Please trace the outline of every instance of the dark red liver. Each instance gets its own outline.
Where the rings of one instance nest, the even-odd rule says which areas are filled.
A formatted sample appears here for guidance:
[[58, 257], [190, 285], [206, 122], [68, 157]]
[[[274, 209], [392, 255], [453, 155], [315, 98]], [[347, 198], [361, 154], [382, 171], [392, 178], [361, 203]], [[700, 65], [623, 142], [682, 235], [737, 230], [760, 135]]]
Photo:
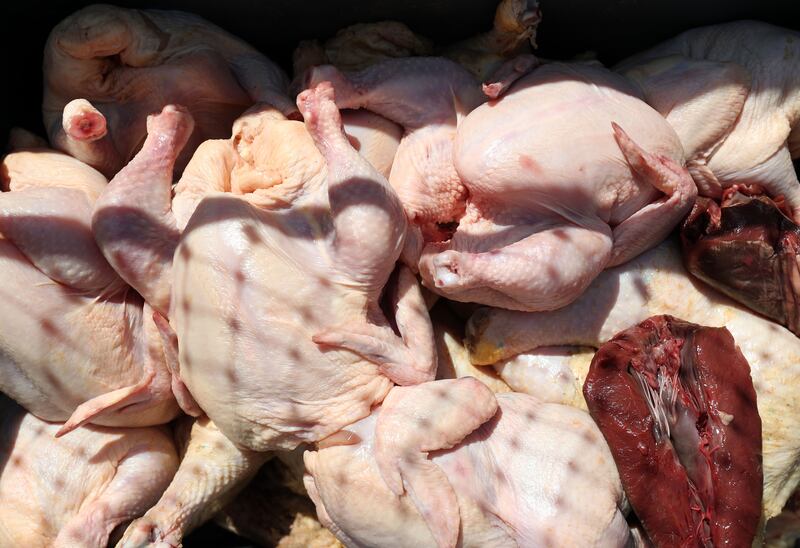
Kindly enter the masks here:
[[592, 362], [584, 387], [584, 393], [590, 412], [610, 446], [626, 493], [647, 534], [657, 547], [710, 546], [749, 547], [754, 539], [761, 514], [762, 478], [761, 457], [761, 424], [748, 364], [727, 329], [704, 327], [667, 316], [655, 316], [617, 335], [598, 350]]
[[755, 311], [785, 325], [795, 333], [800, 335], [800, 266], [798, 262], [800, 246], [800, 228], [782, 212], [778, 205], [766, 196], [752, 193], [757, 191], [742, 189], [727, 191], [720, 205], [708, 198], [698, 198], [693, 209], [680, 230], [685, 265], [693, 275]]

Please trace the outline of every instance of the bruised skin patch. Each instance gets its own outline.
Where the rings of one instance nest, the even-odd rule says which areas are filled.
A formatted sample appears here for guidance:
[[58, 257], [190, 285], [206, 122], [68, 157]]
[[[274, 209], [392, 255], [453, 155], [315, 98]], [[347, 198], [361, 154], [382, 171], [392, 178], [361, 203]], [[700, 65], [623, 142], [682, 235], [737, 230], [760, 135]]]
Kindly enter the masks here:
[[519, 163], [522, 168], [534, 174], [541, 174], [542, 170], [541, 166], [531, 157], [529, 155], [521, 154], [519, 158]]
[[761, 425], [749, 365], [726, 328], [713, 328], [696, 325], [666, 315], [653, 317], [617, 335], [598, 350], [592, 362], [584, 387], [584, 394], [590, 413], [608, 442], [628, 498], [649, 537], [657, 547], [686, 546], [751, 546], [760, 520], [763, 481], [761, 456], [762, 448]]

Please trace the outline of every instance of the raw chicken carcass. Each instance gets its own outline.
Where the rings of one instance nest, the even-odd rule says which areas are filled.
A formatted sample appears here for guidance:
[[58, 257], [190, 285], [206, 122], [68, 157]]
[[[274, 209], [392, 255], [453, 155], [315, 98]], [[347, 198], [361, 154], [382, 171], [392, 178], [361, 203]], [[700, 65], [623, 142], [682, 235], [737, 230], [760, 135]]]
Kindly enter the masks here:
[[195, 130], [178, 164], [179, 172], [203, 139], [227, 137], [232, 121], [255, 102], [270, 103], [286, 114], [296, 111], [287, 93], [288, 80], [280, 68], [244, 42], [195, 15], [176, 11], [136, 10], [106, 5], [91, 5], [69, 16], [54, 28], [45, 47], [43, 115], [50, 141], [56, 147], [95, 167], [110, 178], [132, 158], [144, 139], [146, 117], [169, 104], [181, 104], [187, 107], [196, 121]]
[[[140, 293], [151, 306], [164, 316], [168, 314], [172, 281], [173, 254], [182, 231], [200, 200], [209, 194], [224, 193], [235, 195], [260, 208], [279, 209], [289, 206], [308, 184], [319, 184], [324, 177], [324, 163], [302, 123], [288, 120], [272, 106], [260, 105], [250, 110], [234, 122], [231, 139], [225, 140], [209, 140], [200, 145], [172, 193], [173, 168], [194, 125], [192, 116], [182, 107], [167, 105], [159, 115], [148, 117], [148, 137], [134, 159], [114, 177], [95, 206], [92, 226], [98, 243], [108, 261], [124, 279]], [[400, 139], [400, 129], [389, 121], [367, 112], [351, 112], [346, 116], [348, 140], [379, 170], [388, 174]]]
[[396, 321], [401, 337], [396, 335], [379, 306], [379, 298], [402, 248], [407, 223], [400, 203], [388, 183], [352, 147], [343, 132], [331, 85], [323, 83], [297, 97], [308, 130], [319, 151], [309, 155], [319, 167], [300, 187], [287, 189], [296, 195], [284, 208], [261, 209], [231, 194], [210, 194], [200, 201], [184, 231], [175, 258], [171, 320], [178, 336], [180, 376], [201, 408], [233, 443], [252, 450], [291, 449], [303, 442], [315, 442], [368, 415], [372, 406], [384, 398], [393, 382], [408, 385], [434, 378], [435, 356], [430, 322], [414, 276], [406, 270], [400, 273], [395, 304]]
[[772, 198], [784, 197], [795, 221], [800, 223], [800, 185], [791, 159], [800, 157], [800, 70], [800, 33], [756, 21], [739, 21], [693, 29], [622, 62], [615, 68], [640, 86], [648, 103], [665, 116], [681, 138], [687, 158], [687, 165], [702, 195], [720, 198], [723, 189], [736, 184], [760, 184]]
[[465, 69], [447, 59], [434, 57], [417, 57], [381, 61], [358, 72], [345, 74], [331, 65], [316, 66], [306, 74], [305, 83], [308, 88], [329, 80], [336, 90], [336, 104], [341, 109], [367, 109], [401, 125], [405, 130], [388, 179], [400, 198], [412, 227], [403, 260], [412, 268], [416, 267], [423, 240], [440, 240], [448, 234], [451, 224], [459, 220], [464, 211], [466, 191], [453, 165], [453, 145], [458, 121], [484, 100], [477, 83]]
[[[322, 448], [305, 454], [307, 487], [322, 522], [348, 546], [457, 546], [549, 546], [625, 546], [630, 534], [623, 514], [624, 496], [611, 455], [600, 433], [587, 413], [568, 406], [543, 403], [531, 396], [511, 393], [497, 394], [495, 403], [490, 391], [475, 379], [440, 380], [408, 388], [396, 388], [370, 416], [346, 428], [356, 443]], [[475, 413], [491, 402], [491, 419], [463, 439], [464, 434], [475, 428]], [[387, 472], [397, 465], [408, 475], [391, 490], [386, 484]], [[419, 454], [418, 450], [436, 450], [443, 435], [450, 435], [450, 449]], [[407, 408], [392, 409], [394, 392], [402, 392]], [[434, 506], [427, 501], [436, 492], [450, 495]], [[449, 511], [453, 516], [450, 528], [445, 527]]]
[[174, 444], [167, 431], [159, 427], [127, 428], [86, 427], [65, 438], [53, 438], [60, 425], [45, 422], [33, 416], [4, 396], [0, 394], [0, 461], [3, 465], [0, 475], [0, 546], [75, 548], [105, 548], [113, 531], [141, 514], [156, 501], [168, 484], [178, 465]]
[[136, 548], [157, 545], [180, 546], [184, 536], [209, 519], [230, 501], [244, 487], [270, 455], [266, 453], [258, 453], [237, 448], [205, 416], [193, 421], [187, 417], [181, 420], [176, 427], [176, 439], [182, 450], [180, 466], [158, 502], [141, 517], [131, 523], [117, 546], [121, 548]]
[[[701, 325], [727, 328], [749, 363], [762, 424], [764, 489], [763, 500], [766, 518], [777, 515], [800, 481], [800, 407], [793, 391], [800, 381], [800, 339], [783, 327], [746, 310], [689, 276], [682, 264], [678, 245], [671, 239], [627, 264], [602, 273], [576, 302], [559, 310], [545, 313], [528, 313], [486, 308], [477, 311], [468, 322], [466, 343], [474, 364], [493, 364], [525, 353], [532, 356], [552, 345], [574, 345], [598, 347], [618, 333], [654, 315], [667, 314]], [[574, 371], [580, 378], [586, 375], [586, 369]], [[563, 360], [561, 364], [568, 367], [574, 362]]]
[[73, 416], [65, 431], [87, 421], [108, 426], [145, 426], [169, 422], [179, 411], [172, 393], [161, 341], [149, 306], [123, 282], [105, 260], [95, 242], [90, 226], [92, 203], [107, 184], [103, 175], [73, 158], [48, 150], [31, 150], [12, 153], [2, 161], [2, 188], [9, 191], [0, 193], [0, 269], [4, 282], [0, 292], [3, 305], [0, 320], [0, 388], [39, 418], [62, 422]]
[[504, 66], [498, 74], [499, 80], [483, 87], [490, 96], [500, 98], [477, 108], [460, 124], [455, 145], [455, 168], [470, 194], [467, 210], [451, 240], [426, 246], [419, 269], [426, 286], [447, 298], [520, 310], [551, 310], [571, 303], [604, 268], [621, 264], [659, 243], [691, 208], [697, 189], [682, 164], [682, 150], [677, 135], [657, 112], [648, 106], [622, 77], [593, 64], [546, 64], [536, 69], [537, 59], [524, 55]]

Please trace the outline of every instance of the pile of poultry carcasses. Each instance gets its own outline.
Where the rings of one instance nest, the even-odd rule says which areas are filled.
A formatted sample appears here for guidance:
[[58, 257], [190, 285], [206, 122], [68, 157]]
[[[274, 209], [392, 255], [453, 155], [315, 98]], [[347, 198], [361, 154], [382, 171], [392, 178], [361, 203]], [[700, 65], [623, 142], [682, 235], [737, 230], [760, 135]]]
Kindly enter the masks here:
[[211, 519], [263, 546], [658, 546], [791, 546], [800, 534], [800, 338], [800, 186], [791, 160], [800, 156], [800, 33], [749, 20], [691, 30], [608, 69], [597, 62], [541, 59], [531, 53], [542, 12], [533, 0], [502, 0], [491, 31], [460, 43], [439, 47], [397, 22], [370, 23], [344, 29], [328, 42], [302, 42], [295, 51], [293, 80], [263, 53], [191, 13], [94, 6], [78, 11], [53, 28], [45, 48], [43, 113], [48, 140], [16, 127], [2, 165], [0, 211], [0, 405], [3, 411], [0, 480], [0, 547], [181, 547], [184, 535]]

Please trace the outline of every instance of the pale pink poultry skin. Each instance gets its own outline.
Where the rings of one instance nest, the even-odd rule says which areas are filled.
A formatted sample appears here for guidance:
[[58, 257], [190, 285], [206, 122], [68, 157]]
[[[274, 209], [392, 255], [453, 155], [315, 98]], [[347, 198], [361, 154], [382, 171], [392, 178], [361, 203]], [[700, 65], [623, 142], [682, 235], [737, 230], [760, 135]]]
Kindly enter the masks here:
[[[172, 282], [172, 260], [182, 231], [200, 200], [209, 194], [224, 193], [235, 195], [261, 208], [278, 209], [285, 207], [302, 191], [307, 180], [323, 176], [321, 159], [301, 122], [288, 120], [273, 107], [266, 105], [253, 107], [234, 122], [231, 139], [206, 141], [198, 148], [173, 191], [172, 184], [175, 165], [195, 124], [191, 115], [184, 107], [167, 105], [160, 114], [147, 117], [148, 135], [140, 151], [111, 181], [95, 204], [92, 225], [95, 238], [109, 263], [157, 311], [164, 316], [168, 315]], [[348, 112], [345, 118], [348, 139], [380, 172], [388, 174], [400, 139], [400, 129], [389, 121], [367, 112]]]
[[180, 376], [194, 398], [222, 432], [238, 446], [254, 450], [291, 449], [301, 443], [320, 440], [368, 414], [371, 407], [382, 400], [393, 383], [410, 384], [432, 379], [436, 372], [431, 323], [413, 275], [401, 272], [395, 315], [401, 337], [393, 332], [377, 301], [403, 246], [406, 224], [401, 204], [387, 182], [347, 141], [330, 85], [323, 84], [297, 97], [308, 133], [298, 133], [298, 153], [308, 170], [307, 150], [318, 167], [301, 185], [286, 188], [295, 197], [282, 208], [261, 209], [232, 194], [211, 194], [201, 201], [188, 222], [175, 255], [171, 317], [180, 352]]
[[11, 153], [2, 162], [3, 188], [8, 191], [0, 193], [0, 267], [5, 281], [0, 292], [4, 304], [0, 316], [0, 388], [39, 418], [58, 422], [72, 418], [65, 431], [87, 421], [108, 426], [144, 426], [166, 423], [179, 413], [170, 388], [170, 381], [160, 337], [152, 316], [152, 309], [124, 283], [104, 259], [93, 238], [90, 225], [92, 204], [105, 187], [105, 178], [95, 170], [70, 157], [47, 150], [30, 150]]
[[226, 438], [206, 416], [195, 420], [185, 417], [176, 423], [175, 434], [181, 456], [180, 466], [159, 500], [141, 516], [129, 525], [117, 546], [119, 548], [142, 548], [154, 545], [168, 547], [180, 546], [184, 536], [209, 519], [235, 497], [240, 490], [244, 488], [271, 454], [255, 452], [239, 449]]
[[[764, 511], [766, 519], [776, 515], [800, 482], [800, 406], [794, 390], [800, 380], [800, 339], [786, 328], [749, 311], [691, 277], [683, 266], [678, 246], [671, 239], [626, 264], [603, 272], [579, 299], [570, 305], [555, 311], [532, 313], [484, 307], [475, 312], [467, 324], [466, 345], [473, 363], [495, 366], [517, 389], [528, 387], [535, 396], [542, 384], [552, 398], [552, 387], [566, 382], [571, 370], [580, 390], [588, 370], [589, 356], [571, 356], [568, 348], [552, 348], [564, 345], [576, 346], [597, 348], [618, 333], [654, 315], [667, 314], [698, 324], [729, 329], [750, 366], [763, 432]], [[542, 357], [550, 361], [550, 375], [543, 374]], [[570, 403], [584, 408], [585, 403], [576, 401], [566, 391]]]
[[536, 68], [537, 60], [528, 56], [511, 61], [497, 74], [501, 79], [484, 87], [491, 96], [503, 96], [473, 110], [459, 126], [454, 153], [456, 170], [469, 192], [469, 205], [453, 237], [448, 242], [428, 244], [419, 265], [424, 285], [449, 299], [528, 311], [556, 309], [573, 301], [605, 267], [621, 264], [660, 242], [691, 208], [697, 190], [683, 164], [683, 153], [677, 135], [657, 112], [647, 105], [624, 79], [597, 65], [552, 63]]
[[89, 426], [58, 440], [54, 436], [60, 425], [43, 422], [0, 394], [0, 462], [4, 463], [0, 477], [0, 545], [36, 548], [105, 548], [114, 529], [139, 516], [156, 501], [168, 484], [178, 465], [174, 444], [168, 431], [160, 427], [134, 428], [114, 428]]
[[54, 28], [45, 47], [43, 112], [45, 125], [52, 145], [95, 167], [110, 178], [133, 157], [145, 137], [145, 118], [169, 104], [183, 104], [192, 114], [197, 123], [183, 155], [178, 159], [178, 171], [182, 170], [196, 147], [205, 139], [226, 137], [234, 119], [256, 102], [268, 102], [287, 114], [297, 110], [285, 92], [289, 82], [282, 70], [252, 47], [196, 15], [175, 11], [127, 9], [108, 5], [91, 5], [69, 16]]
[[[110, 260], [122, 270], [129, 265], [137, 267], [128, 278], [140, 285], [142, 293], [168, 306], [172, 282], [172, 255], [180, 235], [201, 199], [213, 195], [233, 196], [258, 208], [280, 210], [288, 206], [308, 188], [325, 184], [325, 164], [303, 123], [289, 120], [271, 106], [262, 105], [250, 109], [234, 123], [232, 138], [225, 140], [208, 140], [197, 149], [170, 199], [172, 164], [191, 128], [191, 117], [183, 108], [170, 106], [148, 120], [148, 139], [136, 158], [115, 177], [95, 209], [96, 234]], [[234, 446], [207, 418], [200, 418], [192, 428], [188, 448], [175, 477], [159, 502], [127, 530], [121, 544], [125, 547], [145, 546], [152, 542], [178, 545], [184, 535], [206, 520], [241, 488], [269, 455]], [[347, 139], [381, 174], [388, 175], [400, 137], [400, 128], [390, 122], [366, 111], [343, 112]], [[180, 380], [177, 359], [173, 359], [173, 388], [184, 410], [196, 414], [201, 411]], [[143, 260], [143, 253], [152, 260]]]
[[[324, 162], [302, 123], [288, 120], [273, 107], [266, 105], [254, 107], [236, 120], [230, 140], [208, 140], [198, 148], [173, 193], [171, 184], [175, 163], [193, 127], [193, 118], [183, 107], [169, 105], [159, 114], [148, 117], [148, 137], [136, 156], [103, 190], [94, 207], [92, 227], [96, 241], [108, 261], [124, 279], [136, 289], [162, 318], [160, 332], [171, 356], [178, 351], [165, 319], [169, 312], [173, 279], [172, 274], [173, 257], [180, 235], [200, 201], [208, 195], [223, 194], [232, 195], [262, 209], [283, 209], [303, 193], [306, 187], [323, 184], [325, 176]], [[369, 112], [347, 112], [347, 140], [378, 169], [385, 173], [389, 172], [400, 138], [400, 129], [391, 122]], [[202, 412], [181, 380], [177, 355], [166, 362], [170, 369], [172, 390], [181, 408], [190, 415], [197, 416]]]
[[[179, 230], [183, 230], [197, 205], [206, 195], [217, 193], [228, 193], [238, 196], [256, 206], [265, 209], [278, 209], [286, 207], [301, 192], [307, 180], [324, 176], [321, 159], [301, 122], [289, 120], [269, 105], [257, 105], [246, 112], [233, 124], [231, 139], [206, 141], [198, 148], [175, 187], [171, 206], [162, 199], [159, 207], [171, 207]], [[366, 111], [342, 111], [342, 118], [348, 139], [355, 149], [373, 165], [384, 177], [388, 177], [401, 135], [401, 128], [383, 118]], [[143, 187], [125, 189], [125, 202], [129, 207], [137, 204], [147, 192], [164, 193]]]
[[453, 142], [459, 120], [485, 100], [476, 81], [464, 68], [444, 58], [418, 57], [382, 61], [356, 73], [343, 73], [331, 65], [318, 66], [308, 71], [305, 81], [307, 88], [323, 81], [331, 81], [336, 91], [337, 107], [349, 109], [367, 109], [401, 125], [405, 131], [396, 155], [389, 181], [400, 197], [413, 230], [409, 235], [409, 248], [404, 254], [404, 261], [414, 269], [424, 240], [441, 240], [445, 231], [442, 226], [457, 221], [463, 213], [466, 196], [466, 190], [453, 166]]
[[647, 101], [667, 119], [681, 138], [687, 157], [689, 169], [702, 195], [720, 198], [722, 190], [737, 184], [759, 184], [773, 197], [784, 196], [796, 222], [800, 222], [800, 184], [791, 160], [800, 157], [800, 67], [800, 32], [755, 21], [739, 21], [690, 30], [622, 62], [615, 69], [640, 86]]
[[[368, 417], [346, 428], [352, 435], [349, 445], [329, 446], [305, 453], [306, 487], [316, 505], [319, 518], [346, 546], [475, 546], [625, 546], [630, 534], [623, 514], [624, 494], [610, 453], [601, 434], [587, 413], [567, 406], [544, 403], [529, 395], [509, 393], [494, 395], [475, 379], [467, 377], [456, 380], [442, 380], [407, 388], [395, 388], [383, 404]], [[407, 474], [395, 489], [387, 487], [385, 470], [399, 467]], [[404, 390], [408, 408], [392, 409], [394, 391]], [[487, 416], [491, 419], [476, 429], [475, 422], [484, 422]], [[440, 440], [446, 435], [449, 441], [444, 447]], [[438, 499], [430, 497], [431, 493], [441, 494]]]

